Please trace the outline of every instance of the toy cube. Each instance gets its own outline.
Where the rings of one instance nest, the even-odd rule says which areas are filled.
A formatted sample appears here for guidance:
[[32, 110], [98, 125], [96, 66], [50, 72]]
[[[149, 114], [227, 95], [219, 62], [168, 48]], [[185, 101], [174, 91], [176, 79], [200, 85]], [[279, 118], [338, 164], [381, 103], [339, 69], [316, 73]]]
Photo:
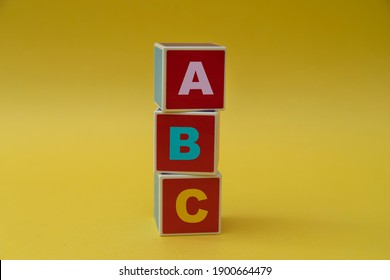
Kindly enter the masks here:
[[218, 112], [193, 112], [171, 113], [163, 113], [160, 109], [155, 112], [155, 137], [154, 135], [155, 142], [154, 159], [155, 171], [162, 173], [210, 174], [216, 174], [217, 170], [218, 156]]
[[215, 176], [196, 176], [173, 174], [163, 174], [155, 173], [155, 190], [154, 213], [157, 226], [161, 236], [168, 235], [212, 234], [220, 234], [221, 222], [221, 176], [218, 172]]
[[220, 110], [224, 109], [225, 84], [225, 47], [209, 43], [155, 43], [154, 56], [154, 99], [162, 111], [187, 111], [206, 110], [210, 109], [215, 110]]

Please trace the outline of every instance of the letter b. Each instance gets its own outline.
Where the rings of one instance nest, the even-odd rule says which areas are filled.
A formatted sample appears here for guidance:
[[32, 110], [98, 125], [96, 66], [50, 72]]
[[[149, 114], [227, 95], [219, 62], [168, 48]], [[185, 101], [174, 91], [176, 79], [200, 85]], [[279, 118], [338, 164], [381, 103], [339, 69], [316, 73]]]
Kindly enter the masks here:
[[[170, 147], [169, 154], [170, 160], [193, 160], [199, 157], [200, 153], [200, 147], [196, 142], [199, 137], [199, 131], [192, 127], [170, 127]], [[182, 152], [180, 147], [188, 147], [190, 151], [186, 152]], [[187, 135], [187, 139], [181, 139], [181, 135]]]

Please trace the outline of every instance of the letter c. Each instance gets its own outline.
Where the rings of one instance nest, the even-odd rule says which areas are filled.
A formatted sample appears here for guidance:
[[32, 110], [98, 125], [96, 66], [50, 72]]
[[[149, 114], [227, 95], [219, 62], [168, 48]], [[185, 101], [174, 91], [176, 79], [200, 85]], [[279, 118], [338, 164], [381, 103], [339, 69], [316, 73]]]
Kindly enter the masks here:
[[188, 213], [187, 208], [187, 202], [189, 198], [194, 197], [199, 201], [206, 200], [207, 198], [206, 194], [202, 191], [198, 189], [186, 189], [179, 194], [176, 200], [176, 211], [180, 219], [185, 222], [190, 223], [198, 223], [202, 221], [207, 217], [208, 211], [203, 209], [198, 209], [198, 210], [196, 214], [192, 214]]

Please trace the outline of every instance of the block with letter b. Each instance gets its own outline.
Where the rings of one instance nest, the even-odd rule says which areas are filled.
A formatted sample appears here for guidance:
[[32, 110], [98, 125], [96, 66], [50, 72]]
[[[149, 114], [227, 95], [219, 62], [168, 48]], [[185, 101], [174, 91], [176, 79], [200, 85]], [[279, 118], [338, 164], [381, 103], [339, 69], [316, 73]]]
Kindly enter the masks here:
[[154, 76], [154, 99], [162, 111], [182, 111], [213, 110], [220, 110], [224, 109], [225, 84], [225, 47], [209, 43], [156, 43], [154, 51], [155, 55]]
[[155, 190], [154, 213], [156, 222], [160, 235], [174, 235], [197, 234], [216, 234], [220, 233], [221, 215], [220, 211], [221, 205], [221, 175], [218, 173], [212, 176], [197, 176], [173, 174], [163, 174], [155, 173]]
[[217, 174], [218, 152], [218, 120], [218, 112], [199, 112], [165, 113], [160, 110], [155, 110], [155, 148], [154, 155], [155, 171], [162, 173], [210, 174]]

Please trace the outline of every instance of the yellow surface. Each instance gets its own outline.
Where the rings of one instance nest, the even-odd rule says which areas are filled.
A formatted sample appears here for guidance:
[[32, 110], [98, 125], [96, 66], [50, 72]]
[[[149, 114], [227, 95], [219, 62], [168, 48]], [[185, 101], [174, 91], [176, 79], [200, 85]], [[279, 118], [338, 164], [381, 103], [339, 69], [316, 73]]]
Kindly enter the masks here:
[[[0, 259], [390, 259], [390, 1], [208, 1], [137, 1], [133, 0], [103, 1], [20, 1], [2, 0], [0, 4]], [[218, 236], [159, 237], [153, 219], [153, 104], [153, 42], [217, 42], [227, 47], [227, 88], [226, 111], [221, 113], [220, 170], [223, 175], [222, 234]]]

